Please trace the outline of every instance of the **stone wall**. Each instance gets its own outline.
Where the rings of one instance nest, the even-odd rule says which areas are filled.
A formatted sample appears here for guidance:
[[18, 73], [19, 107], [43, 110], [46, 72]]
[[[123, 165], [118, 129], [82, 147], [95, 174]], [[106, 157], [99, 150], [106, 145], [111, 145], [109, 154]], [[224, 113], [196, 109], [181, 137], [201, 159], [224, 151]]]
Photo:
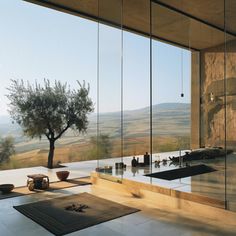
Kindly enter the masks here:
[[201, 90], [201, 113], [200, 117], [201, 125], [201, 146], [219, 146], [224, 147], [225, 143], [225, 136], [227, 147], [236, 150], [236, 40], [227, 43], [226, 48], [227, 52], [224, 54], [225, 46], [223, 45], [205, 50], [201, 51], [201, 82], [200, 80], [201, 87], [200, 92]]

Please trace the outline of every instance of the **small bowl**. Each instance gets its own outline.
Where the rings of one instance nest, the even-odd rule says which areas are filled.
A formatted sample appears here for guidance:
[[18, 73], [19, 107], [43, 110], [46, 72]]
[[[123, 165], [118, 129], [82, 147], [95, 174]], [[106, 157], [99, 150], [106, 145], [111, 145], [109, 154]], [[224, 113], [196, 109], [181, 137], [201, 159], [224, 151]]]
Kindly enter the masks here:
[[0, 185], [0, 191], [3, 193], [1, 194], [6, 194], [11, 192], [14, 188], [14, 185], [12, 184], [4, 184]]
[[70, 173], [69, 171], [60, 171], [56, 172], [56, 174], [58, 178], [60, 181], [64, 181], [67, 180], [68, 177]]

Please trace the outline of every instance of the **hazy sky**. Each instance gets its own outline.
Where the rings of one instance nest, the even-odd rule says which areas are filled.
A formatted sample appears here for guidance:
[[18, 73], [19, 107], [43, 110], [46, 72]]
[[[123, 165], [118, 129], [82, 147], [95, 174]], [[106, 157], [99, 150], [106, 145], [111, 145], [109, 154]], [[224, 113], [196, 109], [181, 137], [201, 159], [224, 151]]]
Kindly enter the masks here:
[[[46, 78], [52, 81], [57, 80], [68, 82], [72, 87], [76, 86], [76, 80], [90, 82], [92, 100], [96, 103], [97, 97], [97, 23], [24, 2], [20, 0], [0, 0], [0, 27], [1, 31], [0, 44], [0, 115], [7, 114], [7, 106], [8, 102], [5, 96], [11, 79], [20, 79], [39, 82]], [[153, 103], [174, 102], [190, 102], [190, 53], [183, 49], [184, 85], [185, 98], [181, 98], [181, 49], [155, 41], [153, 41]], [[149, 39], [126, 32], [124, 32], [124, 42], [123, 86], [124, 109], [135, 109], [144, 107], [149, 105], [149, 80], [150, 76]], [[104, 112], [111, 111], [116, 111], [120, 109], [121, 91], [120, 85], [121, 77], [121, 31], [104, 25], [100, 25], [99, 67], [100, 111]]]

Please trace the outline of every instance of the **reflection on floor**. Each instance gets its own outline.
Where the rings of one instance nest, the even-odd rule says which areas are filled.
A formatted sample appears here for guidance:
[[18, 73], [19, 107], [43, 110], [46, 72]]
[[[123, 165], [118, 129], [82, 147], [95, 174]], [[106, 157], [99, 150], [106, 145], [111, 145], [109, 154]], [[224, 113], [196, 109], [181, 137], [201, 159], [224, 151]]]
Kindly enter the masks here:
[[[151, 167], [131, 168], [130, 165], [132, 157], [127, 158], [123, 158], [124, 163], [127, 164], [126, 170], [120, 171], [114, 170], [114, 160], [110, 159], [100, 161], [100, 166], [111, 165], [113, 168], [112, 175], [120, 178], [124, 178], [152, 184], [177, 190], [184, 192], [194, 193], [200, 195], [206, 196], [223, 201], [225, 201], [225, 197], [227, 193], [227, 201], [228, 209], [236, 212], [236, 153], [233, 153], [227, 156], [226, 167], [227, 171], [225, 173], [225, 158], [218, 158], [209, 160], [193, 161], [187, 164], [191, 166], [194, 165], [203, 164], [211, 167], [217, 170], [213, 172], [180, 179], [171, 180], [171, 181], [161, 179], [146, 177], [144, 175], [156, 172], [160, 172], [174, 169], [179, 168], [179, 165], [174, 165], [169, 162], [165, 164], [156, 165], [153, 163]], [[156, 160], [168, 159], [169, 156], [177, 156], [180, 154], [177, 152], [171, 152], [167, 153], [153, 154], [153, 162]], [[139, 156], [139, 159], [142, 163], [142, 156]], [[225, 186], [225, 182], [227, 182], [227, 186]]]
[[[190, 165], [203, 164], [210, 166], [218, 171], [185, 178], [172, 180], [172, 181], [157, 179], [144, 176], [146, 174], [174, 169], [180, 167], [172, 165], [168, 162], [164, 165], [163, 163], [158, 166], [154, 164], [150, 167], [130, 168], [132, 157], [127, 157], [123, 158], [123, 162], [128, 165], [125, 170], [115, 170], [115, 163], [122, 161], [120, 158], [114, 158], [99, 160], [69, 163], [62, 164], [66, 166], [66, 167], [59, 170], [69, 170], [70, 172], [70, 178], [75, 178], [85, 176], [89, 176], [91, 171], [94, 171], [97, 166], [103, 167], [108, 165], [113, 167], [112, 171], [112, 175], [121, 178], [125, 178], [141, 182], [148, 183], [185, 192], [190, 192], [218, 199], [224, 201], [225, 199], [225, 191], [227, 194], [227, 201], [229, 209], [236, 211], [236, 154], [231, 154], [227, 156], [227, 188], [225, 188], [225, 158], [220, 158], [209, 160], [191, 162]], [[24, 186], [26, 183], [26, 175], [31, 174], [40, 173], [48, 175], [51, 181], [55, 181], [57, 180], [55, 172], [59, 169], [50, 170], [43, 167], [35, 167], [33, 168], [29, 168], [12, 170], [0, 171], [0, 184], [7, 183], [12, 183], [16, 186]], [[169, 156], [178, 156], [179, 152], [169, 152], [167, 153], [153, 154], [153, 161], [157, 160], [168, 159]], [[139, 162], [143, 161], [143, 156], [139, 156]]]

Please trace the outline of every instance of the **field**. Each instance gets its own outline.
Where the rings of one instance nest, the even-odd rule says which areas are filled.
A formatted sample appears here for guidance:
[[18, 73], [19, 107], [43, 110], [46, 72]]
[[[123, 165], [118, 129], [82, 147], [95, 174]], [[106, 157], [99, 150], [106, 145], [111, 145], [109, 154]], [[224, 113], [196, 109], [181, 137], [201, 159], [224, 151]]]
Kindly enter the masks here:
[[[123, 147], [123, 155], [127, 156], [144, 154], [146, 151], [150, 152], [150, 120], [148, 108], [138, 109], [140, 110], [124, 111], [124, 119], [123, 128], [124, 136], [121, 140], [120, 117], [120, 112], [108, 113], [104, 113], [100, 115], [100, 122], [99, 126], [100, 134], [106, 135], [109, 139], [109, 143], [99, 144], [105, 146], [99, 148], [103, 151], [99, 158], [121, 157], [122, 152], [121, 147]], [[178, 104], [160, 104], [153, 107], [153, 152], [163, 152], [189, 148], [190, 142], [190, 104]], [[20, 133], [20, 128], [15, 125], [10, 124], [8, 130], [4, 124], [5, 135], [11, 135], [15, 137], [16, 143], [16, 154], [12, 156], [9, 162], [0, 164], [0, 169], [11, 169], [36, 166], [44, 166], [47, 164], [48, 146], [48, 142], [46, 139], [38, 140], [29, 140]], [[56, 144], [54, 163], [62, 162], [61, 163], [87, 160], [98, 159], [97, 150], [97, 146], [91, 142], [91, 137], [96, 137], [96, 115], [90, 116], [90, 125], [86, 136], [79, 136], [75, 132], [70, 131], [62, 138]], [[4, 133], [0, 123], [0, 133]]]

